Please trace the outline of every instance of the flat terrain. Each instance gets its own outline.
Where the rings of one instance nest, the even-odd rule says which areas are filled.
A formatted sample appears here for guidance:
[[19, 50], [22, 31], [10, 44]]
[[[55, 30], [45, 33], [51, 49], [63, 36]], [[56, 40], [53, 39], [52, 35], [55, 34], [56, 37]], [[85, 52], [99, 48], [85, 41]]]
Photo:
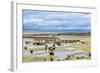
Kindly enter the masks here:
[[[33, 62], [48, 61], [52, 61], [49, 59], [53, 58], [53, 61], [58, 61], [73, 60], [83, 60], [83, 59], [87, 60], [91, 58], [92, 57], [87, 55], [90, 53], [91, 53], [91, 38], [88, 34], [88, 36], [83, 36], [69, 35], [62, 35], [58, 36], [54, 36], [61, 40], [64, 40], [65, 42], [64, 41], [63, 45], [59, 46], [56, 46], [56, 49], [53, 51], [54, 55], [54, 56], [49, 55], [49, 52], [51, 51], [45, 51], [44, 47], [45, 49], [45, 46], [44, 45], [40, 46], [36, 46], [35, 44], [35, 47], [32, 43], [36, 40], [33, 38], [23, 38], [23, 45], [28, 47], [26, 50], [23, 46], [23, 55], [22, 59], [23, 57], [23, 62]], [[79, 42], [70, 43], [66, 42], [66, 39], [67, 40], [79, 40]], [[31, 42], [28, 44], [24, 44], [24, 42], [26, 41], [26, 40]], [[32, 53], [29, 52], [32, 51]], [[52, 44], [51, 42], [50, 44]]]

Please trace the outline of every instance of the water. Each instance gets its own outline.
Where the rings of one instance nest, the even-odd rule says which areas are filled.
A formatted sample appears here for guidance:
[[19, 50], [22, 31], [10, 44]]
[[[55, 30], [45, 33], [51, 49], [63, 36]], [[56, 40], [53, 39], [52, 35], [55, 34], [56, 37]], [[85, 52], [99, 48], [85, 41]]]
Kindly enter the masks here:
[[[54, 51], [54, 56], [58, 58], [57, 59], [63, 60], [64, 59], [69, 55], [71, 55], [75, 54], [76, 57], [80, 57], [85, 55], [85, 56], [89, 53], [86, 52], [77, 50], [73, 48], [68, 48], [68, 50], [64, 50]], [[38, 57], [42, 57], [49, 56], [49, 55], [48, 51], [42, 50], [38, 51], [34, 51], [32, 54], [29, 52], [24, 52], [23, 55], [29, 55]]]

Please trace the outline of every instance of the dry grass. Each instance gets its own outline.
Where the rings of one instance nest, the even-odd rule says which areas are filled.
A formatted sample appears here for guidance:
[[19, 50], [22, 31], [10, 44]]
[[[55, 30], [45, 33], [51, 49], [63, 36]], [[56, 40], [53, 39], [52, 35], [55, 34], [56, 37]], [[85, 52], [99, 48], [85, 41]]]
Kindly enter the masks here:
[[[76, 48], [76, 49], [88, 52], [91, 52], [91, 37], [89, 36], [83, 36], [85, 37], [81, 36], [82, 37], [78, 36], [73, 37], [69, 38], [69, 39], [76, 40], [80, 40], [81, 41], [82, 39], [82, 42], [86, 42], [84, 44], [80, 43], [73, 43], [69, 46], [66, 48]], [[66, 38], [68, 39], [68, 37]]]
[[[57, 49], [56, 51], [59, 51], [66, 50], [66, 48], [74, 48], [78, 50], [86, 51], [87, 52], [91, 52], [91, 37], [89, 36], [67, 36], [65, 35], [64, 37], [60, 37], [65, 39], [65, 40], [69, 39], [67, 40], [79, 40], [86, 43], [82, 44], [83, 43], [70, 43], [70, 45], [64, 48]], [[48, 60], [49, 61], [50, 60], [50, 56], [44, 56], [46, 57], [42, 56], [44, 57], [39, 57], [28, 55], [23, 55], [22, 59], [23, 57], [23, 62], [29, 62], [43, 60]], [[29, 48], [31, 49], [28, 48], [27, 50], [23, 49], [23, 52], [29, 52], [31, 50], [35, 51], [42, 50], [44, 49], [42, 48], [43, 49], [39, 48]], [[79, 60], [77, 59], [76, 58], [72, 56], [69, 60]], [[85, 59], [84, 57], [82, 60]], [[55, 56], [54, 58], [56, 58]], [[32, 39], [32, 41], [33, 41], [33, 40]], [[67, 43], [66, 42], [66, 44], [67, 44]], [[87, 58], [86, 57], [86, 59], [87, 59]]]

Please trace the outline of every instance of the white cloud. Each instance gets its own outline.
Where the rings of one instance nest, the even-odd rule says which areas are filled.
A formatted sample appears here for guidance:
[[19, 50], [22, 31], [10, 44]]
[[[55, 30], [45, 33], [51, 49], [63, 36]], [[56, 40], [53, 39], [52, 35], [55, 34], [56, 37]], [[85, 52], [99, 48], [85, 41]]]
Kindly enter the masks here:
[[91, 15], [90, 14], [78, 13], [70, 13], [60, 12], [62, 13], [56, 12], [41, 12], [35, 13], [35, 14], [31, 12], [31, 14], [27, 14], [27, 16], [24, 15], [23, 24], [24, 22], [25, 28], [30, 28], [28, 29], [32, 28], [31, 29], [33, 28], [42, 29], [40, 28], [45, 29], [67, 29], [71, 30], [76, 29], [83, 29], [81, 30], [86, 29], [90, 29], [90, 17]]
[[39, 19], [35, 18], [31, 18], [29, 19], [24, 19], [24, 24], [28, 23], [26, 24], [31, 23], [36, 23], [41, 22], [39, 23], [44, 22], [44, 19]]

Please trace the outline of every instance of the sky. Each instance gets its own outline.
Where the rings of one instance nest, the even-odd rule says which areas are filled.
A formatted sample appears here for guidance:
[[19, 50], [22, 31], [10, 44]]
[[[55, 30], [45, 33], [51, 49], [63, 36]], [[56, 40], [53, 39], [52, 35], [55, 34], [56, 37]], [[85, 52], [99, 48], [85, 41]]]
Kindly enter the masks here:
[[41, 10], [43, 11], [37, 10], [23, 10], [23, 31], [28, 32], [35, 32], [33, 31], [40, 32], [90, 32], [91, 30], [91, 14], [89, 13], [75, 12], [71, 12], [55, 11], [45, 11]]

